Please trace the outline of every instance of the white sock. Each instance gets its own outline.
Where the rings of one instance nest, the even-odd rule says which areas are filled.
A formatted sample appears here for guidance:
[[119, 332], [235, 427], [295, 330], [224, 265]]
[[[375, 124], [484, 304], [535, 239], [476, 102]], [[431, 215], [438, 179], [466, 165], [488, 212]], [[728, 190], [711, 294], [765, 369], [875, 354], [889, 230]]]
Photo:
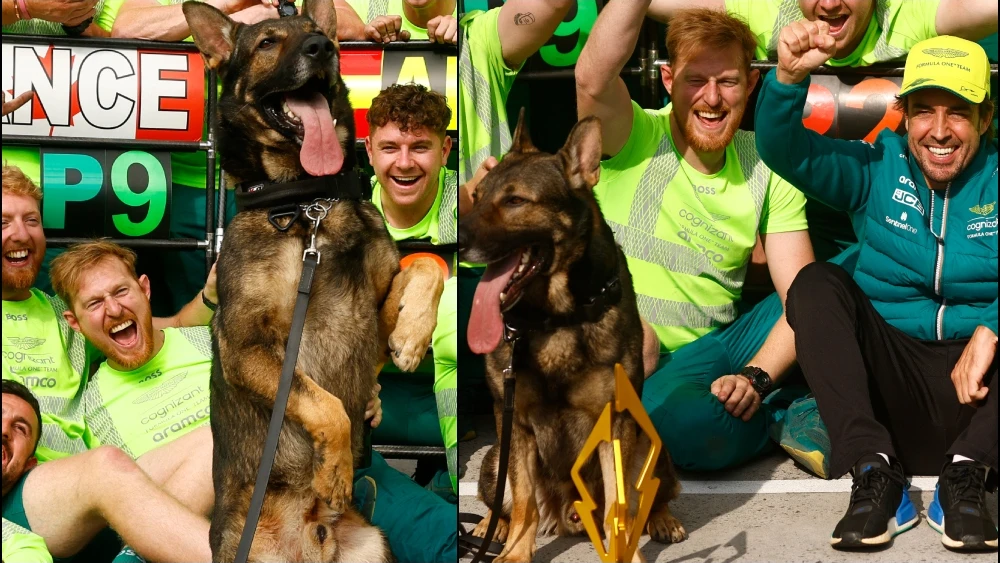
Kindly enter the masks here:
[[952, 461], [954, 463], [964, 461], [976, 461], [972, 459], [965, 456], [955, 454]]
[[891, 463], [887, 455], [887, 454], [882, 453], [878, 453], [878, 455], [884, 458], [886, 462], [891, 464]]

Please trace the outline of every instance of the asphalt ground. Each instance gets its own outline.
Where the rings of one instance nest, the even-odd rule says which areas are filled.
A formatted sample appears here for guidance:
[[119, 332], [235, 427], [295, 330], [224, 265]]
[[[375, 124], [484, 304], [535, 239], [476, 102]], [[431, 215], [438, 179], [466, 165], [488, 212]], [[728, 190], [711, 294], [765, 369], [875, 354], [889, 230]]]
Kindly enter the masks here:
[[[827, 481], [811, 476], [782, 453], [776, 453], [736, 470], [710, 474], [681, 473], [682, 493], [671, 505], [673, 514], [682, 521], [690, 537], [679, 544], [659, 544], [644, 536], [640, 541], [640, 548], [647, 561], [668, 563], [692, 562], [719, 563], [742, 562], [892, 562], [907, 563], [930, 562], [997, 563], [997, 552], [965, 554], [948, 551], [940, 542], [940, 536], [926, 522], [926, 510], [932, 500], [936, 477], [913, 477], [910, 496], [921, 516], [921, 521], [915, 528], [896, 537], [889, 548], [873, 552], [839, 552], [829, 546], [830, 535], [847, 508], [851, 484], [850, 477]], [[476, 418], [477, 438], [459, 444], [460, 482], [460, 511], [484, 515], [487, 507], [475, 497], [480, 464], [488, 447], [497, 440], [491, 416]], [[586, 536], [568, 537], [538, 537], [535, 562], [596, 562], [600, 559]], [[997, 518], [997, 495], [987, 497], [995, 522]]]

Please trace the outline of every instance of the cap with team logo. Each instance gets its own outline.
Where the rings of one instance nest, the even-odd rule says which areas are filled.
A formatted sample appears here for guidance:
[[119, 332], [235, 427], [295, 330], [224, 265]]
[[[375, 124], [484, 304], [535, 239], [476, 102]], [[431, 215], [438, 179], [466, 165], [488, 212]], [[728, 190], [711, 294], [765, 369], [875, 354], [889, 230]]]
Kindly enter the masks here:
[[906, 60], [900, 96], [925, 88], [939, 88], [949, 91], [971, 103], [977, 104], [983, 101], [990, 93], [990, 62], [983, 48], [974, 42], [951, 36], [939, 36], [918, 43], [912, 47]]

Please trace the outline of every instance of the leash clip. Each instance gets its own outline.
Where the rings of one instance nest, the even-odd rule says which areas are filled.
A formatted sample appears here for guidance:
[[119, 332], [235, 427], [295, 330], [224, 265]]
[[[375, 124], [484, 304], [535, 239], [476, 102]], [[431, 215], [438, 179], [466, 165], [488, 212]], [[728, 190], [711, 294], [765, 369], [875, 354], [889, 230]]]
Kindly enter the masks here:
[[321, 253], [316, 246], [316, 239], [320, 224], [326, 217], [332, 206], [334, 200], [317, 199], [307, 206], [303, 206], [306, 217], [313, 223], [310, 229], [310, 245], [304, 250], [303, 257], [303, 262], [310, 254], [315, 256], [317, 266], [320, 262], [321, 258]]

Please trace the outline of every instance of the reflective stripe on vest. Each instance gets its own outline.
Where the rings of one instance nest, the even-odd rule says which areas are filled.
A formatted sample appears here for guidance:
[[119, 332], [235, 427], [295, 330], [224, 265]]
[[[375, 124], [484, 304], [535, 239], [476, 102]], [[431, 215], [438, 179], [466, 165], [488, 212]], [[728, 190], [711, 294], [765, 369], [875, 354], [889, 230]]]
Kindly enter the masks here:
[[489, 80], [473, 67], [467, 39], [462, 43], [459, 61], [459, 70], [460, 86], [466, 94], [459, 97], [463, 104], [465, 100], [474, 100], [475, 110], [481, 125], [489, 135], [492, 142], [469, 155], [469, 161], [465, 163], [464, 176], [461, 180], [462, 185], [467, 183], [481, 164], [491, 155], [501, 157], [507, 153], [512, 144], [511, 132], [506, 118], [501, 119], [500, 108], [494, 107]]
[[[747, 265], [732, 271], [723, 271], [704, 255], [692, 248], [658, 238], [654, 234], [665, 191], [681, 166], [668, 134], [661, 141], [643, 174], [633, 198], [627, 226], [607, 220], [626, 256], [665, 268], [671, 272], [699, 276], [706, 276], [733, 293], [743, 286]], [[728, 324], [737, 318], [736, 302], [715, 306], [704, 306], [647, 295], [637, 294], [637, 302], [640, 313], [650, 323], [662, 326], [679, 326], [693, 328], [706, 328]], [[758, 225], [761, 217], [770, 171], [756, 153], [753, 134], [738, 130], [733, 140], [739, 159], [740, 168], [753, 197]]]
[[438, 238], [440, 244], [451, 244], [457, 242], [457, 223], [455, 215], [455, 211], [457, 203], [458, 185], [458, 176], [456, 172], [445, 169], [445, 174], [442, 198], [438, 213]]

